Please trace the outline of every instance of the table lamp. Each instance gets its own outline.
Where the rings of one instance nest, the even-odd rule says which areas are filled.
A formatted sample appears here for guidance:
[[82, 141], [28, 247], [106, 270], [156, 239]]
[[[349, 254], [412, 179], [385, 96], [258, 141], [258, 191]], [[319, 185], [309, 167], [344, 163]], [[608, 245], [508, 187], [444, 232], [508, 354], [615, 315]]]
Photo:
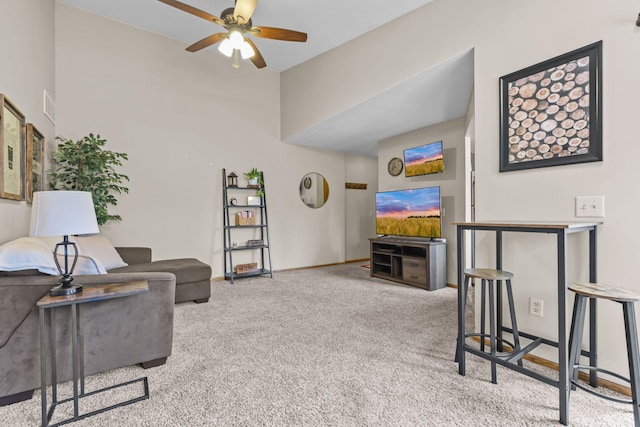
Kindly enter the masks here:
[[[56, 245], [53, 254], [54, 260], [60, 274], [60, 285], [52, 288], [50, 292], [52, 296], [71, 295], [82, 292], [82, 285], [70, 285], [73, 280], [72, 274], [78, 257], [77, 245], [69, 240], [69, 235], [90, 234], [100, 233], [98, 226], [91, 193], [82, 191], [43, 191], [34, 192], [29, 235], [34, 237], [63, 236], [63, 241]], [[60, 265], [57, 255], [59, 246], [64, 247], [64, 270]], [[74, 254], [71, 266], [69, 268], [69, 246], [73, 247]]]

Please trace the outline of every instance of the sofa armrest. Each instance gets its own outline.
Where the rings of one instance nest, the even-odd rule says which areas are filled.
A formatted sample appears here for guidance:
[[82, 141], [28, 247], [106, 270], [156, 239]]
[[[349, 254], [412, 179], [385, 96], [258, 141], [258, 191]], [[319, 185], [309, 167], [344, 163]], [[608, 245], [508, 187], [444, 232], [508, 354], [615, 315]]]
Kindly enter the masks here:
[[152, 252], [151, 248], [143, 247], [115, 247], [117, 251], [122, 258], [124, 262], [130, 265], [146, 263], [151, 262], [152, 258]]

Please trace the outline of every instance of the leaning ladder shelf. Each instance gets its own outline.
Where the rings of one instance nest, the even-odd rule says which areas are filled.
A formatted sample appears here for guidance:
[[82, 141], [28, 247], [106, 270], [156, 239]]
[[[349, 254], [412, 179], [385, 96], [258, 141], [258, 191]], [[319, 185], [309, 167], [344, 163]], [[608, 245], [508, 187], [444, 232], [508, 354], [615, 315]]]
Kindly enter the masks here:
[[[268, 275], [273, 279], [273, 272], [271, 260], [266, 197], [263, 174], [261, 173], [260, 187], [250, 187], [230, 186], [227, 180], [226, 170], [222, 169], [223, 196], [224, 258], [224, 278], [234, 283], [234, 279]], [[236, 269], [239, 264], [234, 264], [234, 253], [253, 251], [257, 253], [256, 268], [249, 271], [237, 273]], [[236, 225], [235, 214], [249, 209], [254, 210], [256, 224]], [[233, 236], [237, 232], [247, 233], [250, 229], [254, 229], [254, 244], [234, 245]], [[232, 196], [243, 197], [255, 195], [259, 198], [261, 204], [230, 203], [236, 197], [229, 197]], [[258, 196], [258, 191], [262, 189], [262, 195]]]

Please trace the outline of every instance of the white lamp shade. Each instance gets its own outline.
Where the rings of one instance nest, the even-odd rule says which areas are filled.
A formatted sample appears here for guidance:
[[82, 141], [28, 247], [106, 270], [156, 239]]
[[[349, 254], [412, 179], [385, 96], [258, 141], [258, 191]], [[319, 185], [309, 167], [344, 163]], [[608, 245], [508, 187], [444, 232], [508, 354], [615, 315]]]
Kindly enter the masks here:
[[255, 52], [251, 45], [246, 41], [244, 41], [244, 42], [241, 49], [241, 55], [243, 59], [247, 59], [252, 58], [255, 54]]
[[82, 234], [94, 234], [99, 232], [92, 196], [90, 192], [78, 191], [43, 191], [41, 192], [34, 192], [29, 235], [35, 237], [58, 236]]
[[241, 49], [244, 42], [244, 38], [240, 32], [234, 30], [230, 32], [228, 39], [231, 43], [231, 46], [235, 49]]
[[231, 41], [227, 38], [222, 41], [218, 47], [219, 52], [223, 54], [228, 57], [231, 57], [233, 53], [233, 47]]

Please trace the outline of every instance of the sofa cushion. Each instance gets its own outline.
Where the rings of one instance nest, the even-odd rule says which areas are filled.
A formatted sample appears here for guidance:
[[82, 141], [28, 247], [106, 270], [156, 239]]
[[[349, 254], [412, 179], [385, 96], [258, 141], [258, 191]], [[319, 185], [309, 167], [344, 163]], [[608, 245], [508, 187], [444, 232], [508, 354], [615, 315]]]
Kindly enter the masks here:
[[[36, 270], [42, 273], [50, 275], [59, 275], [58, 270], [53, 257], [53, 253], [56, 243], [63, 239], [59, 237], [37, 238], [35, 237], [23, 237], [6, 243], [0, 247], [0, 270], [5, 271]], [[74, 274], [105, 274], [106, 270], [99, 261], [89, 256], [82, 255], [78, 255], [77, 263], [74, 270]], [[64, 258], [61, 252], [63, 248], [59, 248], [57, 254], [60, 265], [64, 264]], [[70, 256], [73, 256], [73, 250], [70, 250]]]
[[211, 277], [211, 270], [210, 266], [194, 258], [181, 258], [183, 259], [160, 260], [147, 263], [137, 264], [133, 264], [126, 267], [117, 268], [109, 270], [109, 273], [122, 272], [166, 272], [173, 273], [176, 277], [176, 285], [184, 283], [196, 282], [204, 280], [209, 280]]
[[91, 257], [100, 261], [107, 271], [109, 269], [127, 266], [128, 264], [124, 262], [120, 255], [108, 239], [101, 236], [93, 235], [95, 236], [77, 236], [75, 239], [79, 248], [79, 253], [83, 255]]

